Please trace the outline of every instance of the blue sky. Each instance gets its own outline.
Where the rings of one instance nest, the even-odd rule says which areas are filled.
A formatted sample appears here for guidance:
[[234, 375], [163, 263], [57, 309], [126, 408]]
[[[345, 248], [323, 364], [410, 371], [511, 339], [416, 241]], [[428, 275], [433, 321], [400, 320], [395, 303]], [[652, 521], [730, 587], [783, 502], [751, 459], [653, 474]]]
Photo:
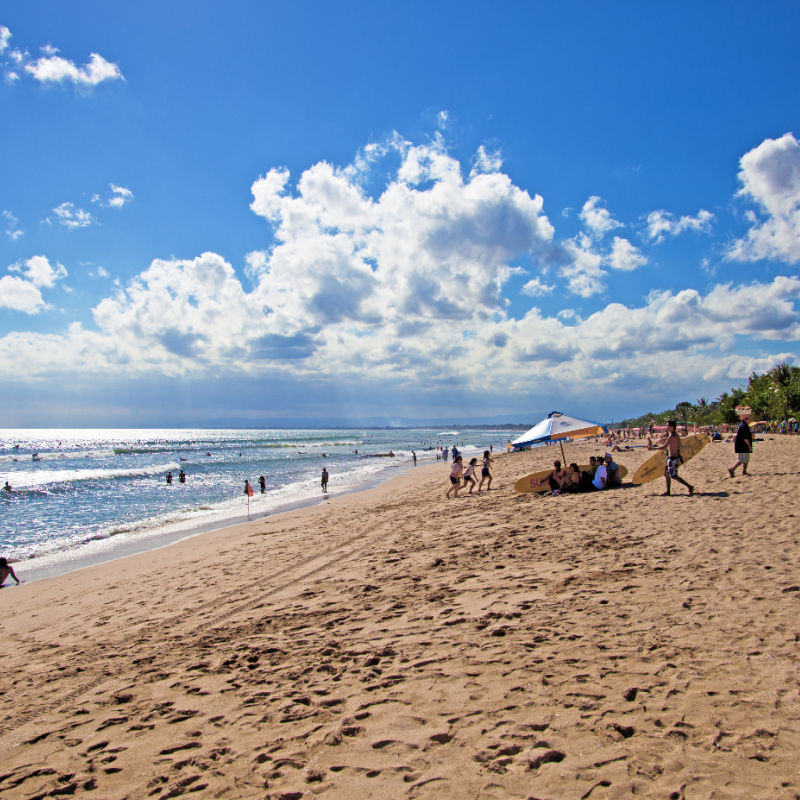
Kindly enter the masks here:
[[10, 1], [0, 11], [0, 384], [6, 425], [395, 423], [443, 420], [533, 421], [553, 408], [606, 421], [717, 394], [781, 360], [800, 364], [800, 142], [796, 3], [476, 3], [64, 2]]

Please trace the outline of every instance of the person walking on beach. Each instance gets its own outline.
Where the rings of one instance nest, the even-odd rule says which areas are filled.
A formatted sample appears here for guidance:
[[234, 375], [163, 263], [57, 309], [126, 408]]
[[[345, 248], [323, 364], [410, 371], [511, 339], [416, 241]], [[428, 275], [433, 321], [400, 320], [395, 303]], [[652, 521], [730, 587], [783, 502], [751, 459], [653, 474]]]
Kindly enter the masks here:
[[687, 487], [689, 495], [693, 495], [694, 487], [677, 475], [680, 461], [680, 438], [677, 432], [677, 423], [671, 420], [667, 422], [667, 436], [659, 445], [658, 449], [663, 449], [667, 451], [667, 459], [665, 469], [666, 490], [662, 496], [670, 496], [671, 492], [671, 481], [675, 480]]
[[415, 467], [417, 464], [417, 458], [416, 454], [414, 450], [411, 451], [413, 464]]
[[329, 477], [329, 473], [325, 467], [323, 467], [321, 477], [321, 484], [322, 492], [327, 494], [327, 489]]
[[461, 487], [461, 482], [463, 475], [462, 456], [457, 456], [453, 461], [450, 473], [450, 481], [451, 485], [446, 494], [446, 497], [449, 498], [452, 491], [454, 498], [458, 496], [458, 492]]
[[20, 581], [17, 577], [12, 567], [8, 563], [6, 558], [0, 556], [0, 587], [2, 587], [5, 581], [9, 576], [13, 578], [17, 585], [19, 585]]
[[734, 450], [737, 456], [737, 461], [728, 471], [731, 478], [735, 477], [735, 470], [740, 464], [742, 467], [742, 476], [746, 476], [749, 474], [747, 470], [752, 450], [752, 434], [748, 424], [750, 417], [750, 409], [745, 407], [737, 407], [736, 410], [740, 417], [740, 422], [735, 435], [734, 444]]
[[493, 460], [491, 456], [491, 450], [486, 450], [483, 455], [483, 459], [481, 473], [481, 479], [478, 487], [478, 491], [481, 492], [484, 481], [488, 478], [487, 491], [491, 489], [492, 477], [490, 471], [490, 466]]

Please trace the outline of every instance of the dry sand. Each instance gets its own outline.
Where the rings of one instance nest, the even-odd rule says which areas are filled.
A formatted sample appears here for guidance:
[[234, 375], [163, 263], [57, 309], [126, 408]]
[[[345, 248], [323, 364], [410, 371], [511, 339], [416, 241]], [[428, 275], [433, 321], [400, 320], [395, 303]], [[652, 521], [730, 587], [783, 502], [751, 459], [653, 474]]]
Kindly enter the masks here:
[[[447, 466], [420, 467], [374, 490], [192, 539], [165, 549], [0, 592], [2, 647], [0, 796], [9, 797], [169, 798], [184, 795], [231, 798], [630, 798], [797, 798], [800, 794], [798, 510], [800, 438], [774, 438], [758, 444], [750, 478], [727, 478], [732, 445], [711, 444], [681, 470], [699, 493], [662, 498], [663, 482], [589, 495], [549, 498], [514, 495], [513, 479], [558, 457], [555, 448], [496, 458], [495, 491], [446, 501]], [[600, 446], [568, 445], [567, 457], [581, 462]], [[617, 458], [632, 470], [649, 454], [638, 451]]]

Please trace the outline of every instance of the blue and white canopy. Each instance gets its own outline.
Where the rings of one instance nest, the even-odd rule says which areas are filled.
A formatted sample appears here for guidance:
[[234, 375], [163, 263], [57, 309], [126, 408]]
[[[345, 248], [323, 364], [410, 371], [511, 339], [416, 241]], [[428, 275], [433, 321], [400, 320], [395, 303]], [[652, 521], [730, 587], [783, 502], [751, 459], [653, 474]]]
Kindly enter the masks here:
[[606, 433], [606, 428], [600, 424], [565, 415], [559, 412], [554, 411], [524, 434], [511, 443], [516, 448], [521, 448], [567, 438], [576, 439]]

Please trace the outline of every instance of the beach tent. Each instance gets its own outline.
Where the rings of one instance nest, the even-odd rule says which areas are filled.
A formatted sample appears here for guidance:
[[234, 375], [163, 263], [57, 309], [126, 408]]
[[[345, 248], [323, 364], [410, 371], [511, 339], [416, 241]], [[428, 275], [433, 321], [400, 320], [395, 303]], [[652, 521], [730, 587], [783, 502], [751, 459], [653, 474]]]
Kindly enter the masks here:
[[[605, 426], [589, 421], [565, 415], [560, 412], [554, 411], [524, 434], [512, 442], [513, 448], [518, 449], [530, 446], [569, 439], [576, 439], [607, 433]], [[562, 456], [566, 462], [564, 454], [562, 444]]]

